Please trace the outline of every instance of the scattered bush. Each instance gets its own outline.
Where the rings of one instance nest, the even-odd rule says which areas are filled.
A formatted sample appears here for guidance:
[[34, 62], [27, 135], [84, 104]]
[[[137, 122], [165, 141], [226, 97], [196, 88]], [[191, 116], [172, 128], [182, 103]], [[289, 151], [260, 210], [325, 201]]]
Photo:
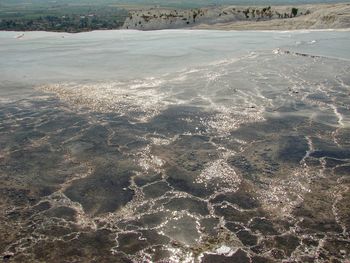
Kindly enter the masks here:
[[298, 14], [298, 9], [293, 7], [291, 12], [294, 18], [295, 16], [296, 18], [297, 12]]

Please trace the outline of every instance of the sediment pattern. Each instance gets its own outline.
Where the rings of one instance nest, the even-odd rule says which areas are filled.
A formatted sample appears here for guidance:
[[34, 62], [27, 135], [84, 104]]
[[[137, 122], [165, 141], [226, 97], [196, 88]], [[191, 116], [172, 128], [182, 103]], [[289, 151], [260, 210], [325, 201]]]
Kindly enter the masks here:
[[6, 262], [284, 262], [345, 262], [350, 256], [349, 218], [350, 188], [350, 63], [344, 60], [296, 54], [292, 52], [279, 51], [254, 53], [247, 56], [156, 78], [127, 82], [50, 84], [37, 88], [48, 93], [44, 96], [34, 96], [15, 102], [2, 102], [0, 109], [0, 195], [1, 204], [0, 249]]

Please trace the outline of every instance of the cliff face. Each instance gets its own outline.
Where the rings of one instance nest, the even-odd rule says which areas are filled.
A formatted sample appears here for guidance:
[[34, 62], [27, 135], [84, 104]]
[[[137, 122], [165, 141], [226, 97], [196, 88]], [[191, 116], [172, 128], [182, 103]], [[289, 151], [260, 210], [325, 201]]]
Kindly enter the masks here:
[[130, 12], [128, 17], [127, 17], [123, 27], [126, 29], [153, 30], [169, 28], [177, 28], [190, 27], [202, 23], [209, 22], [211, 17], [218, 15], [218, 10], [214, 9], [206, 9], [177, 10], [161, 9], [157, 9], [141, 10]]
[[131, 11], [123, 26], [124, 29], [153, 30], [183, 28], [190, 27], [208, 29], [261, 29], [268, 29], [311, 28], [345, 28], [350, 26], [350, 4], [337, 4], [331, 5], [314, 5], [262, 7], [250, 7], [238, 6], [192, 9], [184, 10], [154, 9]]

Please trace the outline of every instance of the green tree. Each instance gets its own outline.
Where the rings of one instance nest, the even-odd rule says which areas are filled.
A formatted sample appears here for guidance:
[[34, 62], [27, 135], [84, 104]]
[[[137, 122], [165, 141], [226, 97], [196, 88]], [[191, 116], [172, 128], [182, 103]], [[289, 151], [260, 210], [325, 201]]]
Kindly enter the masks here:
[[297, 14], [298, 12], [298, 9], [293, 7], [291, 12], [294, 18]]

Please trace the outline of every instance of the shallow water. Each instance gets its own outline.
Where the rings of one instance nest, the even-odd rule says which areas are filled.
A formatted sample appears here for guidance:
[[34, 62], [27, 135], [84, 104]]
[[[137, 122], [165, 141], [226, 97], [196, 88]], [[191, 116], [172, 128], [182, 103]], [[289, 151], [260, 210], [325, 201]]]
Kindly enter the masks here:
[[123, 31], [105, 31], [76, 34], [30, 32], [18, 39], [16, 32], [0, 32], [0, 157], [1, 203], [0, 250], [6, 260], [17, 262], [274, 262], [345, 262], [350, 255], [349, 221], [350, 187], [350, 36], [348, 31], [242, 32], [197, 31], [176, 30], [151, 32]]

